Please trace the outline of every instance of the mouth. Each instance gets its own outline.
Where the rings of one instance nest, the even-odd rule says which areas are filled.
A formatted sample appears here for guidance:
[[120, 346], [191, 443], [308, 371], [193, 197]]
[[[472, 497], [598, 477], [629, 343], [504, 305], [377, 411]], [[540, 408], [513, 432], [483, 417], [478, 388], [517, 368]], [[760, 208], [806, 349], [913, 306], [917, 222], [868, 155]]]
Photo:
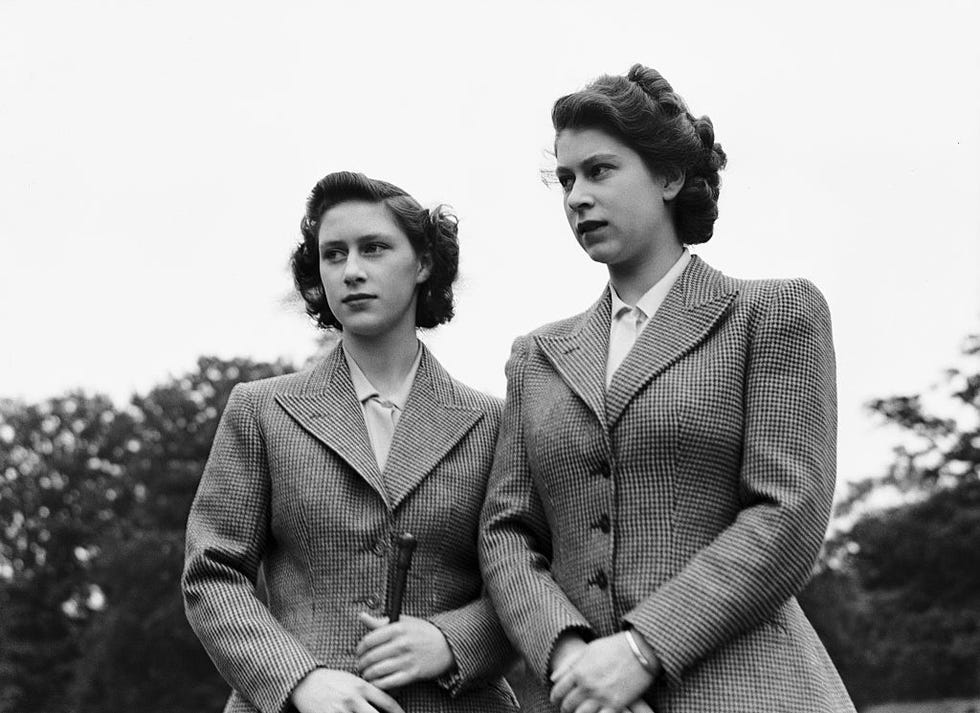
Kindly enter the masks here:
[[576, 224], [576, 231], [580, 237], [583, 237], [589, 233], [607, 225], [606, 221], [590, 220], [581, 221]]
[[356, 293], [345, 296], [342, 300], [342, 303], [347, 304], [356, 304], [365, 302], [372, 299], [376, 299], [376, 296], [368, 293]]

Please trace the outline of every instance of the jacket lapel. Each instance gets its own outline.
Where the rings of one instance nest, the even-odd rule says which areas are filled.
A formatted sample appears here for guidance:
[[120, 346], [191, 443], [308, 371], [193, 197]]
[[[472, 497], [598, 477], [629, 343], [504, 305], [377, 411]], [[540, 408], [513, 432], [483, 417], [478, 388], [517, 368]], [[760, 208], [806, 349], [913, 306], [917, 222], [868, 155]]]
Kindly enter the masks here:
[[536, 342], [560, 376], [595, 414], [601, 424], [605, 424], [605, 372], [608, 347], [611, 306], [611, 296], [608, 286], [598, 301], [583, 315], [578, 329], [567, 335], [536, 335]]
[[388, 459], [385, 466], [384, 479], [392, 509], [396, 508], [423, 480], [484, 415], [483, 410], [460, 405], [455, 402], [453, 384], [449, 375], [423, 345], [423, 354], [408, 401], [395, 429]]
[[613, 427], [636, 394], [649, 382], [701, 342], [724, 314], [736, 296], [737, 290], [733, 282], [695, 256], [670, 291], [664, 302], [646, 326], [635, 344], [613, 376], [606, 398], [606, 416], [609, 427]]
[[302, 393], [277, 393], [275, 399], [298, 424], [339, 456], [380, 495], [387, 505], [391, 507], [375, 457], [369, 441], [362, 410], [351, 383], [349, 369], [339, 343], [311, 373]]

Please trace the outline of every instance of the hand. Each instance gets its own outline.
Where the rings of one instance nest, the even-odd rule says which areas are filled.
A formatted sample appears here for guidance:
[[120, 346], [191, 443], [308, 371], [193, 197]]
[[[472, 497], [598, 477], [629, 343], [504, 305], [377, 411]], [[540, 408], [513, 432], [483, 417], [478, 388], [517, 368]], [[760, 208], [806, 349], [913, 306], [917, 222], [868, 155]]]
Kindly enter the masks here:
[[377, 713], [381, 711], [388, 713], [405, 713], [391, 696], [364, 680], [344, 671], [320, 668], [310, 672], [296, 687], [289, 698], [300, 713]]
[[555, 643], [552, 654], [550, 670], [553, 672], [566, 668], [583, 654], [587, 646], [586, 642], [580, 636], [572, 630], [561, 635]]
[[358, 617], [371, 631], [362, 638], [356, 649], [358, 669], [365, 680], [384, 690], [400, 687], [416, 681], [434, 679], [448, 671], [456, 662], [443, 634], [437, 627], [426, 620], [403, 615], [396, 623], [389, 623], [387, 618], [378, 618], [362, 612]]
[[[654, 681], [655, 676], [642, 667], [630, 649], [625, 633], [620, 633], [595, 640], [587, 645], [575, 660], [569, 660], [553, 671], [551, 678], [553, 685], [550, 698], [553, 704], [560, 705], [562, 713], [604, 713], [629, 709], [634, 713], [645, 710], [639, 704], [648, 707], [640, 698]], [[660, 664], [655, 655], [648, 651], [653, 657], [649, 660], [659, 669]]]

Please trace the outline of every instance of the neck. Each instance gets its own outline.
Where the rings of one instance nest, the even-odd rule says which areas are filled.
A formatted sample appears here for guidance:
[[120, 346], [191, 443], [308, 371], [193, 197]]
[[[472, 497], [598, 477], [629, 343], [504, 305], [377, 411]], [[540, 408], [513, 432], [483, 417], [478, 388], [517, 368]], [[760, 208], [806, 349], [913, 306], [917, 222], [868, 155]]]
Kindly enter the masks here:
[[393, 330], [382, 335], [368, 336], [344, 333], [343, 338], [344, 347], [370, 382], [383, 394], [389, 394], [402, 382], [410, 370], [420, 346], [415, 332], [414, 323], [407, 329]]
[[639, 299], [664, 277], [664, 276], [682, 255], [683, 247], [679, 242], [672, 242], [635, 264], [620, 264], [608, 266], [610, 282], [621, 299], [629, 305], [635, 305]]

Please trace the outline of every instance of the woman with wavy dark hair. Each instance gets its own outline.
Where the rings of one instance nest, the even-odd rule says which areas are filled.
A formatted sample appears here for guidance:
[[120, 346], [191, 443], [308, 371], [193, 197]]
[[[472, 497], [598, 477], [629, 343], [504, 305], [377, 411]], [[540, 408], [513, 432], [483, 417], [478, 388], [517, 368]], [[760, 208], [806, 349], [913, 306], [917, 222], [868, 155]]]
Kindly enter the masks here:
[[[340, 344], [319, 363], [304, 372], [235, 386], [226, 408], [189, 517], [183, 588], [188, 619], [221, 673], [234, 690], [225, 712], [302, 713], [504, 712], [517, 710], [512, 693], [501, 676], [512, 651], [483, 589], [477, 558], [477, 525], [497, 432], [502, 403], [453, 380], [418, 339], [415, 331], [448, 322], [453, 315], [453, 285], [458, 265], [457, 221], [447, 209], [426, 210], [401, 188], [354, 173], [332, 173], [316, 184], [308, 201], [292, 263], [295, 283], [317, 325], [340, 331]], [[398, 536], [408, 532], [417, 544], [402, 600], [405, 615], [393, 622], [386, 616]], [[255, 592], [260, 565], [266, 582], [267, 604]]]
[[808, 579], [827, 526], [835, 482], [836, 404], [834, 356], [827, 303], [807, 280], [744, 280], [727, 277], [687, 250], [712, 238], [725, 156], [708, 117], [695, 117], [658, 71], [636, 64], [626, 76], [605, 76], [554, 103], [556, 172], [569, 225], [585, 253], [608, 268], [609, 284], [587, 312], [540, 328], [516, 340], [507, 368], [507, 402], [482, 520], [481, 561], [487, 586], [506, 630], [545, 687], [540, 707], [565, 713], [742, 711], [815, 713], [854, 711], [835, 668], [794, 598]]

